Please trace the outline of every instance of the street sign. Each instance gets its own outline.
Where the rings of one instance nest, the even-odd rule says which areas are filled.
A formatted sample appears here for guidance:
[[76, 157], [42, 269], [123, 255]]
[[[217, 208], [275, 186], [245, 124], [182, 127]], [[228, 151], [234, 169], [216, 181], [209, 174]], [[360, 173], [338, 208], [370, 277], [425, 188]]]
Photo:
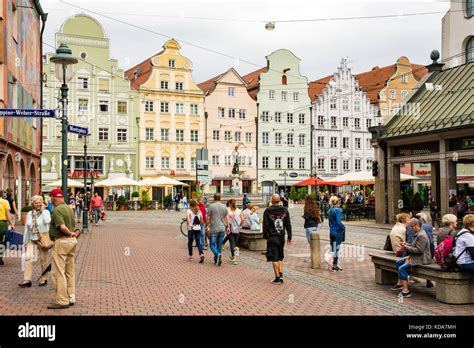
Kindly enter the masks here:
[[68, 132], [87, 136], [88, 134], [88, 128], [76, 126], [74, 125], [68, 125]]
[[55, 116], [55, 110], [47, 109], [0, 109], [0, 117], [31, 117], [50, 118], [54, 118]]

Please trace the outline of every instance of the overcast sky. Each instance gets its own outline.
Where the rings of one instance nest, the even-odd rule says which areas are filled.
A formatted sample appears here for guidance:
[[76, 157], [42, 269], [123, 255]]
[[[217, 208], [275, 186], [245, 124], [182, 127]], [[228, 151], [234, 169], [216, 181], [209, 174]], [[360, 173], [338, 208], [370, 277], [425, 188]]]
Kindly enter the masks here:
[[[403, 54], [416, 64], [430, 64], [429, 56], [432, 49], [438, 49], [441, 53], [441, 20], [444, 14], [376, 19], [363, 19], [335, 21], [277, 23], [274, 31], [265, 30], [265, 21], [291, 20], [386, 15], [426, 12], [446, 12], [449, 8], [449, 0], [403, 1], [309, 0], [305, 1], [285, 0], [270, 0], [212, 1], [208, 0], [180, 1], [148, 0], [118, 1], [66, 0], [74, 5], [163, 34], [162, 36], [142, 30], [103, 16], [75, 8], [58, 0], [40, 0], [44, 10], [49, 13], [45, 33], [44, 41], [54, 45], [54, 35], [67, 17], [79, 13], [87, 13], [101, 22], [111, 43], [111, 57], [119, 60], [121, 68], [127, 69], [158, 52], [168, 36], [203, 48], [197, 47], [181, 42], [183, 55], [192, 60], [194, 65], [194, 80], [198, 83], [219, 74], [232, 66], [243, 75], [267, 64], [264, 56], [280, 48], [290, 49], [301, 61], [301, 70], [311, 81], [334, 73], [342, 57], [347, 57], [354, 73], [365, 71], [373, 67], [393, 64]], [[46, 52], [52, 49], [45, 47]]]

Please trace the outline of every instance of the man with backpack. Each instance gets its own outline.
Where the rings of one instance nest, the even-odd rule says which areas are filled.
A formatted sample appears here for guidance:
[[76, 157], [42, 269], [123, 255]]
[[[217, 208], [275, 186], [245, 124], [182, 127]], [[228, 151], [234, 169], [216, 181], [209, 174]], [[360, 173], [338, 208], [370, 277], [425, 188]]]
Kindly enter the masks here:
[[464, 216], [463, 221], [464, 228], [458, 232], [454, 241], [453, 251], [453, 255], [456, 259], [457, 264], [461, 270], [474, 274], [474, 214], [469, 214]]
[[263, 235], [267, 242], [267, 248], [266, 255], [267, 261], [272, 263], [275, 275], [275, 279], [271, 283], [280, 286], [283, 282], [282, 264], [284, 256], [285, 230], [288, 235], [288, 244], [291, 245], [292, 233], [292, 229], [290, 217], [288, 210], [284, 207], [280, 205], [280, 195], [274, 194], [271, 198], [271, 206], [266, 209], [263, 215]]

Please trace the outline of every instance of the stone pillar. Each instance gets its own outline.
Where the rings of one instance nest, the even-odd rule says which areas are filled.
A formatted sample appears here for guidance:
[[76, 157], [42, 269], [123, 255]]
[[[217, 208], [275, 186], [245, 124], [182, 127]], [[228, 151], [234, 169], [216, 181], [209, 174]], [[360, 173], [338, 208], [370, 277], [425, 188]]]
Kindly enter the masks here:
[[440, 208], [441, 216], [445, 214], [449, 213], [448, 199], [450, 190], [456, 190], [457, 173], [456, 172], [456, 162], [454, 162], [450, 159], [445, 158], [440, 160], [440, 179], [440, 190], [439, 194], [440, 198], [439, 206]]
[[400, 165], [398, 164], [389, 163], [388, 166], [387, 180], [388, 192], [387, 199], [388, 197], [388, 219], [389, 223], [394, 222], [394, 216], [400, 212], [399, 201], [401, 197], [400, 176]]
[[440, 162], [432, 162], [431, 165], [431, 194], [439, 208], [440, 206]]
[[386, 211], [387, 207], [386, 202], [386, 182], [387, 178], [385, 170], [385, 151], [381, 147], [377, 146], [375, 148], [375, 157], [378, 163], [378, 175], [375, 179], [375, 188], [374, 186], [375, 194], [375, 213], [376, 223], [387, 223], [386, 218], [387, 216]]

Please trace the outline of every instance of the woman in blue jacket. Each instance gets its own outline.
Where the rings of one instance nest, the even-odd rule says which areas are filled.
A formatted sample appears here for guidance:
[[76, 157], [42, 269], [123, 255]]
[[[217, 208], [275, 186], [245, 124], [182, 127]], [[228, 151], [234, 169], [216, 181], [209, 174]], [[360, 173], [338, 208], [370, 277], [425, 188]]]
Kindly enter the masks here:
[[342, 271], [343, 269], [338, 266], [338, 258], [340, 246], [342, 242], [345, 231], [345, 227], [342, 223], [342, 210], [339, 206], [339, 198], [335, 196], [332, 196], [329, 201], [330, 207], [327, 214], [329, 223], [330, 234], [330, 238], [331, 250], [334, 257], [332, 266], [330, 270], [333, 271]]

